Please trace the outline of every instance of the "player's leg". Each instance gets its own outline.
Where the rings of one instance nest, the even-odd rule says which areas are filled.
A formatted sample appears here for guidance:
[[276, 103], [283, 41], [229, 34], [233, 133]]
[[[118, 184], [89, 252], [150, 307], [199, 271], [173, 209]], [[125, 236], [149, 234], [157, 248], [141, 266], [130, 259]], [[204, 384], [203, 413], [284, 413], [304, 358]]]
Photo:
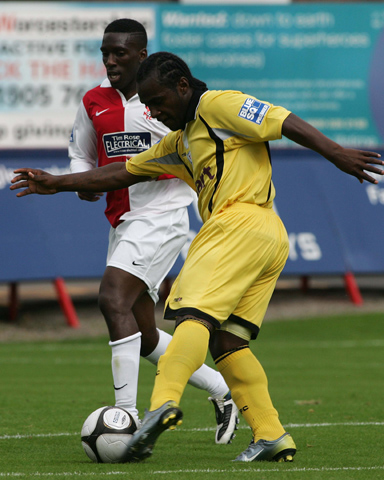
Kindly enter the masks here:
[[[142, 334], [141, 354], [156, 366], [172, 338], [171, 335], [162, 330], [154, 330], [155, 321], [153, 314], [154, 305], [158, 300], [158, 291], [161, 284], [176, 260], [186, 240], [189, 229], [188, 215], [186, 209], [175, 210], [150, 218], [142, 219], [145, 226], [144, 231], [146, 239], [140, 237], [140, 246], [145, 245], [146, 260], [142, 258], [139, 263], [152, 265], [150, 269], [142, 273], [148, 286], [148, 293], [138, 298], [133, 307], [133, 311], [140, 330]], [[214, 404], [217, 427], [215, 435], [215, 442], [225, 444], [230, 443], [234, 435], [238, 422], [237, 408], [232, 399], [227, 385], [219, 372], [204, 364], [189, 378], [188, 383], [197, 388], [207, 391], [210, 395], [209, 400]], [[148, 240], [148, 230], [152, 233], [151, 238], [157, 241]], [[136, 231], [137, 236], [137, 222], [135, 222]], [[151, 306], [149, 295], [153, 302]]]
[[[146, 291], [136, 301], [132, 309], [135, 319], [142, 334], [141, 339], [141, 356], [155, 365], [157, 365], [160, 357], [165, 353], [167, 347], [172, 339], [172, 335], [156, 327], [154, 311], [154, 302]], [[221, 374], [207, 365], [203, 364], [197, 371], [192, 374], [188, 381], [189, 384], [199, 389], [207, 391], [211, 396], [212, 400], [216, 402], [221, 401], [230, 405], [230, 401], [224, 399], [228, 394], [229, 390]], [[227, 433], [224, 437], [229, 440], [217, 443], [226, 443], [230, 440]]]
[[142, 334], [140, 355], [145, 358], [157, 349], [160, 339], [160, 330], [158, 330], [156, 326], [155, 309], [155, 304], [152, 297], [149, 294], [147, 289], [142, 295], [137, 298], [132, 308], [133, 314], [137, 323], [138, 327]]
[[[203, 363], [191, 376], [188, 381], [189, 384], [197, 388], [207, 391], [210, 395], [209, 399], [215, 407], [215, 413], [217, 426], [215, 434], [215, 443], [220, 444], [227, 444], [231, 442], [235, 435], [238, 423], [238, 410], [232, 398], [227, 385], [220, 373]], [[167, 348], [173, 337], [163, 330], [156, 329], [153, 311], [154, 304], [149, 294], [146, 292], [137, 299], [133, 307], [133, 312], [139, 328], [142, 333], [141, 342], [141, 355], [156, 366], [161, 356], [165, 354]]]
[[[285, 230], [277, 216], [272, 212], [261, 212], [263, 224], [262, 235], [256, 236], [258, 249], [254, 254], [255, 263], [251, 266], [255, 271], [259, 271], [254, 282], [244, 294], [229, 319], [222, 323], [220, 331], [215, 331], [212, 336], [210, 346], [212, 355], [219, 370], [223, 375], [231, 389], [233, 397], [243, 416], [252, 429], [253, 437], [251, 444], [236, 460], [241, 461], [274, 460], [291, 460], [296, 451], [296, 447], [290, 435], [286, 433], [280, 422], [277, 412], [273, 405], [269, 394], [267, 378], [261, 365], [249, 348], [249, 340], [256, 337], [264, 317], [278, 277], [285, 263], [288, 251], [288, 243], [286, 237]], [[256, 225], [253, 230], [257, 233]]]
[[[248, 448], [237, 457], [235, 461], [259, 461], [263, 460], [292, 461], [293, 456], [296, 452], [296, 447], [292, 438], [281, 425], [278, 414], [272, 403], [269, 393], [267, 377], [260, 363], [250, 350], [248, 341], [228, 332], [219, 330], [213, 333], [210, 346], [212, 355], [218, 368], [230, 386], [233, 397], [241, 413], [253, 432], [253, 438]], [[237, 325], [232, 324], [235, 333]], [[244, 334], [244, 327], [239, 330]]]
[[[226, 397], [229, 391], [228, 387], [220, 373], [204, 364], [195, 372], [194, 372], [188, 381], [189, 384], [199, 389], [207, 391], [215, 400]], [[173, 336], [162, 330], [157, 329], [158, 337], [158, 342], [154, 350], [147, 355], [143, 355], [145, 359], [151, 362], [152, 364], [157, 365], [160, 358], [165, 352]], [[141, 341], [143, 343], [144, 334]]]
[[171, 341], [158, 363], [155, 385], [151, 399], [151, 403], [150, 410], [156, 410], [167, 401], [171, 399], [179, 405], [182, 394], [191, 375], [203, 365], [207, 354], [210, 332], [212, 328], [208, 323], [187, 317], [177, 326]]
[[[214, 405], [216, 422], [217, 426], [215, 434], [215, 443], [220, 444], [227, 444], [232, 442], [239, 423], [237, 407], [232, 398], [231, 393], [225, 381], [220, 373], [204, 363], [201, 367], [196, 370], [188, 380], [189, 384], [199, 389], [206, 390], [210, 395], [207, 399]], [[159, 341], [155, 349], [145, 358], [156, 366], [161, 356], [165, 354], [167, 348], [173, 336], [159, 329]]]
[[188, 380], [194, 371], [201, 367], [207, 355], [210, 333], [213, 327], [204, 320], [198, 320], [187, 316], [182, 323], [178, 325], [164, 355], [159, 359], [150, 408], [145, 415], [140, 430], [136, 431], [129, 444], [126, 461], [133, 461], [143, 460], [152, 454], [152, 449], [159, 435], [168, 429], [173, 429], [182, 422], [182, 412], [179, 406], [180, 400]]
[[[261, 325], [270, 296], [274, 288], [276, 278], [269, 279], [262, 275], [259, 285], [251, 287], [240, 302], [234, 314], [221, 324], [221, 330], [215, 331], [210, 341], [210, 351], [218, 369], [234, 389], [233, 397], [240, 411], [252, 430], [255, 442], [260, 439], [273, 440], [285, 433], [278, 418], [278, 414], [272, 404], [268, 391], [267, 378], [261, 365], [251, 351], [249, 347], [249, 340], [256, 336]], [[260, 296], [261, 303], [256, 299]]]
[[133, 314], [132, 309], [134, 303], [145, 291], [147, 287], [144, 282], [126, 271], [108, 265], [102, 279], [99, 294], [99, 305], [109, 330], [110, 340], [109, 344], [112, 350], [112, 370], [115, 398], [115, 405], [125, 408], [138, 420], [138, 413], [136, 406], [141, 342], [141, 333]]

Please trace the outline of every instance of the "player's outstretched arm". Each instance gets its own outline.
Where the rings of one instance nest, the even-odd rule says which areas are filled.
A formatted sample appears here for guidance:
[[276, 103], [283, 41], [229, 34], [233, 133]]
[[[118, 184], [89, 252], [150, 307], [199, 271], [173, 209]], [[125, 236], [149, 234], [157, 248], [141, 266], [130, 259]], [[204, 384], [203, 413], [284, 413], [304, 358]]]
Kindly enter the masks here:
[[124, 163], [118, 163], [111, 164], [90, 171], [72, 174], [54, 176], [42, 170], [29, 168], [21, 168], [14, 171], [17, 175], [11, 181], [11, 190], [24, 189], [16, 195], [19, 197], [34, 194], [46, 195], [66, 191], [100, 192], [116, 190], [127, 187], [140, 182], [150, 180], [150, 177], [138, 176], [133, 175], [127, 172]]
[[357, 178], [361, 183], [365, 180], [372, 183], [378, 183], [376, 179], [369, 175], [367, 172], [383, 175], [384, 171], [374, 165], [384, 165], [384, 161], [380, 160], [381, 155], [375, 152], [365, 151], [349, 148], [345, 148], [341, 146], [327, 137], [315, 128], [297, 116], [291, 113], [286, 119], [283, 124], [282, 131], [283, 135], [296, 143], [315, 151], [323, 156], [341, 170]]

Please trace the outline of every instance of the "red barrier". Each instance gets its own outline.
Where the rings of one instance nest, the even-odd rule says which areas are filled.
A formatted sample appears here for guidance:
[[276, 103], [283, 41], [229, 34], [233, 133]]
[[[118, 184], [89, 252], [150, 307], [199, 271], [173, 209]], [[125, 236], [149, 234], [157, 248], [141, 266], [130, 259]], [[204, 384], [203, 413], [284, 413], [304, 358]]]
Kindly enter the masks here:
[[54, 283], [58, 297], [59, 303], [67, 320], [67, 324], [73, 328], [79, 328], [80, 324], [72, 301], [70, 296], [68, 292], [63, 278], [59, 277], [54, 280]]

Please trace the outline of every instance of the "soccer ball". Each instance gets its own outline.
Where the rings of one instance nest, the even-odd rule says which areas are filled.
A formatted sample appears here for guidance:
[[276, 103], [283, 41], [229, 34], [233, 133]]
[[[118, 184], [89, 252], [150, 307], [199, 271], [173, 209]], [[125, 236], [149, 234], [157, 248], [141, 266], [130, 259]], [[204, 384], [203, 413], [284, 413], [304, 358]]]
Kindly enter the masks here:
[[84, 423], [81, 432], [81, 440], [85, 452], [92, 461], [98, 463], [119, 463], [124, 462], [124, 457], [127, 450], [127, 445], [137, 427], [136, 423], [130, 413], [119, 407], [108, 406], [110, 407], [102, 407], [90, 414]]

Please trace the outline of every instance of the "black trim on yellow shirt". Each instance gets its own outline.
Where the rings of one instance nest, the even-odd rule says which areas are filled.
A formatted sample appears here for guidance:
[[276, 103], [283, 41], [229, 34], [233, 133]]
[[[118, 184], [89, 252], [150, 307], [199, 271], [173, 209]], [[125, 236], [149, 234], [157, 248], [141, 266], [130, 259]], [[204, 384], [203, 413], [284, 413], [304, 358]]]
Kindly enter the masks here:
[[[265, 142], [265, 144], [269, 159], [271, 166], [272, 164], [271, 153], [270, 151], [269, 142]], [[268, 202], [270, 198], [271, 194], [272, 186], [272, 181], [271, 179], [269, 186], [267, 198], [266, 202]]]
[[222, 177], [223, 173], [224, 165], [224, 142], [216, 135], [212, 129], [200, 114], [199, 116], [200, 120], [204, 123], [208, 131], [209, 135], [216, 145], [216, 180], [212, 195], [209, 202], [208, 207], [209, 212], [212, 213], [213, 202], [213, 198], [215, 194]]

